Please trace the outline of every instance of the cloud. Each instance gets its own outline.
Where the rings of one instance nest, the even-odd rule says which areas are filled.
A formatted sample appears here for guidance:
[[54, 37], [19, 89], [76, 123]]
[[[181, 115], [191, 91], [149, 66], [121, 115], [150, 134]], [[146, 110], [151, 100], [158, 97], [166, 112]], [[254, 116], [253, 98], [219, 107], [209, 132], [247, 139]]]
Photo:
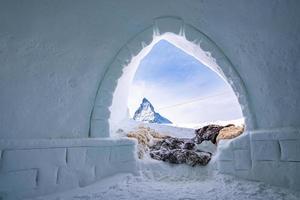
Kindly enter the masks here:
[[[240, 107], [234, 94], [231, 88], [221, 77], [194, 58], [177, 48], [167, 42], [163, 41], [158, 43], [142, 61], [137, 71], [129, 92], [128, 106], [131, 116], [132, 116], [144, 97], [149, 99], [159, 113], [176, 123], [199, 123], [208, 121], [227, 120], [234, 119], [242, 117]], [[194, 100], [196, 97], [199, 101], [177, 105], [170, 108], [165, 108], [177, 104]], [[211, 97], [217, 94], [220, 96]]]
[[[128, 106], [130, 111], [131, 116], [132, 116], [144, 97], [148, 98], [149, 100], [154, 106], [157, 112], [158, 112], [172, 121], [176, 123], [199, 123], [208, 121], [227, 120], [236, 119], [242, 117], [240, 108], [239, 104], [235, 95], [231, 90], [231, 88], [227, 88], [223, 93], [214, 93], [221, 95], [213, 97], [205, 94], [199, 95], [199, 101], [195, 101], [196, 98], [190, 99], [180, 93], [175, 93], [171, 91], [167, 88], [161, 87], [154, 84], [147, 84], [144, 82], [139, 82], [131, 86], [129, 98], [128, 100], [129, 104]], [[182, 88], [178, 88], [179, 91], [188, 88], [187, 85], [181, 85]], [[175, 105], [183, 102], [185, 104], [179, 105]], [[195, 100], [193, 102], [187, 103], [191, 100]], [[208, 96], [210, 98], [203, 99]], [[169, 107], [173, 105], [176, 106]]]

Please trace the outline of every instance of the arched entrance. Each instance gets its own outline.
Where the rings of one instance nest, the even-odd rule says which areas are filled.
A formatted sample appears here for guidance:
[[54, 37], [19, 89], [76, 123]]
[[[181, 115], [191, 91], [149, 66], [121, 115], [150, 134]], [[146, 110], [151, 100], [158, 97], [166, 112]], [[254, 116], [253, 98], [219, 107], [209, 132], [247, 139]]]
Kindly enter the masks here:
[[[206, 35], [191, 25], [185, 23], [181, 18], [175, 17], [160, 17], [155, 19], [152, 25], [148, 27], [128, 41], [120, 50], [115, 57], [112, 62], [107, 68], [105, 75], [99, 85], [95, 100], [90, 122], [90, 137], [110, 137], [110, 125], [115, 124], [125, 116], [127, 111], [127, 105], [125, 102], [123, 106], [115, 102], [119, 100], [125, 101], [127, 96], [128, 91], [127, 87], [134, 75], [140, 61], [151, 49], [154, 44], [163, 39], [166, 40], [187, 53], [199, 60], [214, 71], [218, 73], [222, 78], [226, 79], [233, 89], [241, 106], [245, 120], [246, 130], [251, 130], [256, 128], [255, 114], [251, 112], [251, 106], [247, 90], [237, 71], [230, 61], [218, 46]], [[118, 110], [118, 114], [113, 115], [116, 108]]]

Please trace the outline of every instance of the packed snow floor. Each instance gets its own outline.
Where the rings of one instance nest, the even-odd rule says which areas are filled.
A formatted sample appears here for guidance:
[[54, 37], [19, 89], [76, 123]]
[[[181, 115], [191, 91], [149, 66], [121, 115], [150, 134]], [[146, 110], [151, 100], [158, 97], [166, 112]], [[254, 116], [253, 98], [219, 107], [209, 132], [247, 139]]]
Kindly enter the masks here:
[[48, 196], [36, 198], [35, 200], [149, 200], [224, 200], [300, 200], [300, 194], [296, 192], [285, 189], [272, 186], [259, 182], [253, 182], [239, 179], [231, 176], [218, 174], [209, 167], [190, 167], [186, 165], [174, 165], [157, 161], [141, 162], [141, 170], [138, 175], [126, 174], [119, 174], [105, 179], [90, 186], [69, 191], [64, 193]]

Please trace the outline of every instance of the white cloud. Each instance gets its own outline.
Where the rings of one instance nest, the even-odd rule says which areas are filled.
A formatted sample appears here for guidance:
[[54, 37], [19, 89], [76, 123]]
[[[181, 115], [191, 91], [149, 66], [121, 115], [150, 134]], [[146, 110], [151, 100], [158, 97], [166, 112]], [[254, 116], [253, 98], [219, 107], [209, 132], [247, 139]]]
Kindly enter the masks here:
[[[231, 88], [215, 71], [208, 68], [198, 61], [203, 60], [211, 66], [215, 65], [202, 57], [202, 59], [194, 59], [198, 56], [188, 54], [176, 46], [171, 45], [166, 42], [161, 42], [156, 44], [147, 56], [141, 62], [137, 71], [133, 82], [129, 90], [128, 105], [131, 117], [145, 96], [150, 101], [158, 112], [175, 123], [198, 123], [210, 121], [225, 120], [230, 120], [242, 117], [240, 106]], [[177, 105], [170, 108], [164, 108], [166, 107], [184, 102], [188, 102], [195, 99], [201, 98], [201, 100], [181, 105]], [[224, 95], [211, 97], [217, 94], [222, 94]], [[209, 96], [210, 98], [202, 99]]]
[[[227, 120], [237, 119], [242, 117], [240, 106], [235, 95], [229, 85], [210, 91], [198, 93], [197, 89], [193, 87], [193, 82], [188, 82], [184, 84], [171, 88], [164, 87], [158, 83], [152, 82], [151, 83], [142, 81], [138, 81], [131, 85], [128, 102], [129, 111], [132, 116], [144, 97], [148, 98], [158, 112], [175, 123], [199, 123], [208, 121]], [[194, 99], [194, 97], [201, 97], [201, 100], [176, 106], [169, 108], [164, 108], [172, 105], [188, 101]], [[183, 91], [188, 90], [194, 91], [192, 98], [183, 93]], [[214, 94], [223, 94], [223, 95], [202, 99], [202, 97], [206, 97]]]

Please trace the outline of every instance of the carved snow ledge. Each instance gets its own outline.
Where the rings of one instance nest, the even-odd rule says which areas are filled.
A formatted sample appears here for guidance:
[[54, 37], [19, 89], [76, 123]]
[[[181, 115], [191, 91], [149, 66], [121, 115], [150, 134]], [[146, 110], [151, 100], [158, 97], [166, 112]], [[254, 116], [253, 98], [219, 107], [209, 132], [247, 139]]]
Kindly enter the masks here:
[[281, 128], [263, 129], [259, 129], [250, 131], [251, 135], [251, 140], [256, 140], [254, 141], [261, 140], [289, 140], [300, 139], [300, 128], [290, 127], [283, 127]]
[[96, 146], [94, 147], [115, 146], [131, 146], [135, 145], [135, 141], [130, 139], [124, 138], [113, 139], [109, 138], [83, 138], [79, 139], [35, 139], [13, 140], [7, 139], [9, 140], [0, 140], [0, 144], [1, 150], [18, 149], [25, 149], [46, 148], [55, 148], [76, 147], [91, 147]]
[[[113, 96], [116, 90], [119, 80], [127, 69], [130, 63], [136, 55], [140, 54], [143, 49], [153, 44], [157, 38], [166, 34], [172, 34], [185, 39], [186, 42], [179, 45], [167, 39], [167, 40], [187, 53], [193, 56], [193, 52], [186, 52], [192, 50], [184, 47], [192, 44], [194, 48], [192, 51], [197, 51], [206, 54], [206, 59], [200, 61], [215, 71], [229, 83], [233, 89], [241, 106], [244, 117], [245, 117], [246, 130], [254, 130], [256, 127], [256, 123], [255, 114], [251, 112], [251, 101], [244, 83], [236, 69], [221, 49], [205, 34], [193, 26], [184, 22], [184, 20], [178, 17], [168, 16], [164, 16], [154, 19], [153, 24], [147, 27], [133, 37], [120, 49], [107, 67], [104, 76], [99, 84], [90, 121], [90, 137], [109, 137], [109, 119], [112, 114], [106, 110], [113, 104]], [[97, 113], [105, 113], [106, 119], [101, 118]], [[103, 120], [96, 120], [100, 118]], [[105, 128], [101, 128], [102, 125]]]

